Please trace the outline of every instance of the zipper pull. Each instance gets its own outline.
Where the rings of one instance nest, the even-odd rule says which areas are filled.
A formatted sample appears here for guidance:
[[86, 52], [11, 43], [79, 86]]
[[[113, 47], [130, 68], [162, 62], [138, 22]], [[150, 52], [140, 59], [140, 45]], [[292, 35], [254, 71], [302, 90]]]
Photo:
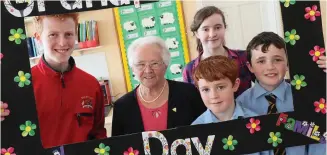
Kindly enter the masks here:
[[63, 88], [65, 88], [64, 76], [62, 72], [61, 74], [61, 78], [60, 76], [61, 83]]

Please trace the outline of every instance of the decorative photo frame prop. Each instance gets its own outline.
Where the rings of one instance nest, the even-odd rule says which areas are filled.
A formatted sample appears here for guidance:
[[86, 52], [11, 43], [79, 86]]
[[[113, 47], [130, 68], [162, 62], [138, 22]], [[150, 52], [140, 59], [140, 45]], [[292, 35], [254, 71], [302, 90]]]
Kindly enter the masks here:
[[[68, 155], [114, 154], [115, 155], [129, 153], [150, 155], [151, 154], [236, 154], [258, 152], [264, 150], [270, 150], [276, 147], [285, 147], [326, 142], [326, 74], [315, 63], [316, 57], [324, 52], [324, 43], [321, 16], [311, 17], [315, 14], [309, 11], [320, 11], [320, 5], [318, 1], [304, 1], [280, 2], [282, 17], [289, 60], [295, 111], [277, 114], [246, 118], [225, 122], [175, 128], [163, 131], [138, 133], [110, 138], [60, 146], [47, 149], [42, 148], [39, 131], [38, 120], [33, 91], [29, 59], [25, 38], [24, 17], [51, 14], [57, 14], [104, 9], [118, 7], [108, 1], [84, 1], [78, 0], [72, 5], [67, 5], [67, 1], [28, 1], [24, 3], [6, 0], [1, 2], [1, 18], [2, 28], [1, 68], [2, 72], [1, 77], [1, 101], [8, 103], [11, 113], [1, 124], [1, 154], [29, 155], [33, 154]], [[262, 129], [251, 134], [247, 127], [254, 124]], [[274, 139], [280, 139], [273, 147]], [[143, 4], [149, 1], [139, 1]], [[129, 5], [134, 5], [133, 1]]]
[[[171, 80], [182, 81], [182, 71], [187, 63], [190, 61], [188, 48], [187, 39], [183, 15], [182, 4], [180, 0], [174, 1], [169, 1], [149, 3], [142, 5], [139, 9], [134, 6], [126, 6], [114, 8], [114, 11], [116, 23], [116, 27], [118, 34], [125, 75], [126, 82], [128, 91], [132, 90], [139, 84], [138, 80], [134, 78], [134, 74], [128, 64], [127, 51], [128, 47], [132, 42], [138, 38], [145, 36], [152, 35], [159, 36], [164, 39], [171, 53], [171, 63], [168, 67], [165, 77]], [[129, 26], [129, 24], [133, 24], [133, 26]]]

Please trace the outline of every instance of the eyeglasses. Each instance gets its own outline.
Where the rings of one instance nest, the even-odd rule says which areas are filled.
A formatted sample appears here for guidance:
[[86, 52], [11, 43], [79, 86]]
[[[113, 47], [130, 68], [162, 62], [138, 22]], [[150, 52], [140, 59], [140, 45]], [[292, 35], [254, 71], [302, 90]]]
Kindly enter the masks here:
[[157, 69], [165, 62], [153, 62], [149, 63], [140, 63], [134, 64], [135, 68], [135, 69], [140, 70], [140, 71], [145, 69], [146, 67], [147, 66], [148, 66], [152, 69]]

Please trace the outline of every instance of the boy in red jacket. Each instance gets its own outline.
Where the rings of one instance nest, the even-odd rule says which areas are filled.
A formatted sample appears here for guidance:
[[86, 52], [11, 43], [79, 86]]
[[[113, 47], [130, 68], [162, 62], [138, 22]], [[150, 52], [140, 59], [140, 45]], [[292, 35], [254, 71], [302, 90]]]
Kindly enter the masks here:
[[[39, 63], [31, 69], [33, 85], [40, 130], [42, 144], [46, 148], [67, 144], [81, 142], [94, 139], [106, 138], [106, 130], [104, 127], [104, 101], [102, 92], [99, 83], [96, 78], [76, 67], [74, 60], [71, 56], [74, 49], [76, 38], [77, 40], [78, 16], [75, 12], [70, 14], [52, 15], [41, 16], [35, 17], [36, 33], [36, 38], [44, 46], [44, 53], [40, 59]], [[9, 111], [0, 116], [3, 120], [3, 116], [9, 114]], [[3, 105], [5, 109], [8, 105]]]

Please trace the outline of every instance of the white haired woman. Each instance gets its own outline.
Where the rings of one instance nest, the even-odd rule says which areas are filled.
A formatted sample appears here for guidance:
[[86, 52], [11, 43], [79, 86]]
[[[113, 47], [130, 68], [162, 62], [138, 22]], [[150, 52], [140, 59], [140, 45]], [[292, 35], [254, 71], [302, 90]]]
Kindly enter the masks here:
[[191, 84], [169, 80], [164, 77], [167, 67], [170, 61], [170, 53], [164, 42], [161, 38], [154, 36], [147, 36], [136, 40], [128, 47], [128, 61], [131, 68], [135, 74], [136, 78], [140, 81], [140, 85], [130, 92], [118, 99], [115, 103], [113, 111], [112, 136], [122, 135], [147, 131], [157, 131], [182, 126], [190, 125], [198, 116], [206, 110], [199, 93], [195, 86]]

